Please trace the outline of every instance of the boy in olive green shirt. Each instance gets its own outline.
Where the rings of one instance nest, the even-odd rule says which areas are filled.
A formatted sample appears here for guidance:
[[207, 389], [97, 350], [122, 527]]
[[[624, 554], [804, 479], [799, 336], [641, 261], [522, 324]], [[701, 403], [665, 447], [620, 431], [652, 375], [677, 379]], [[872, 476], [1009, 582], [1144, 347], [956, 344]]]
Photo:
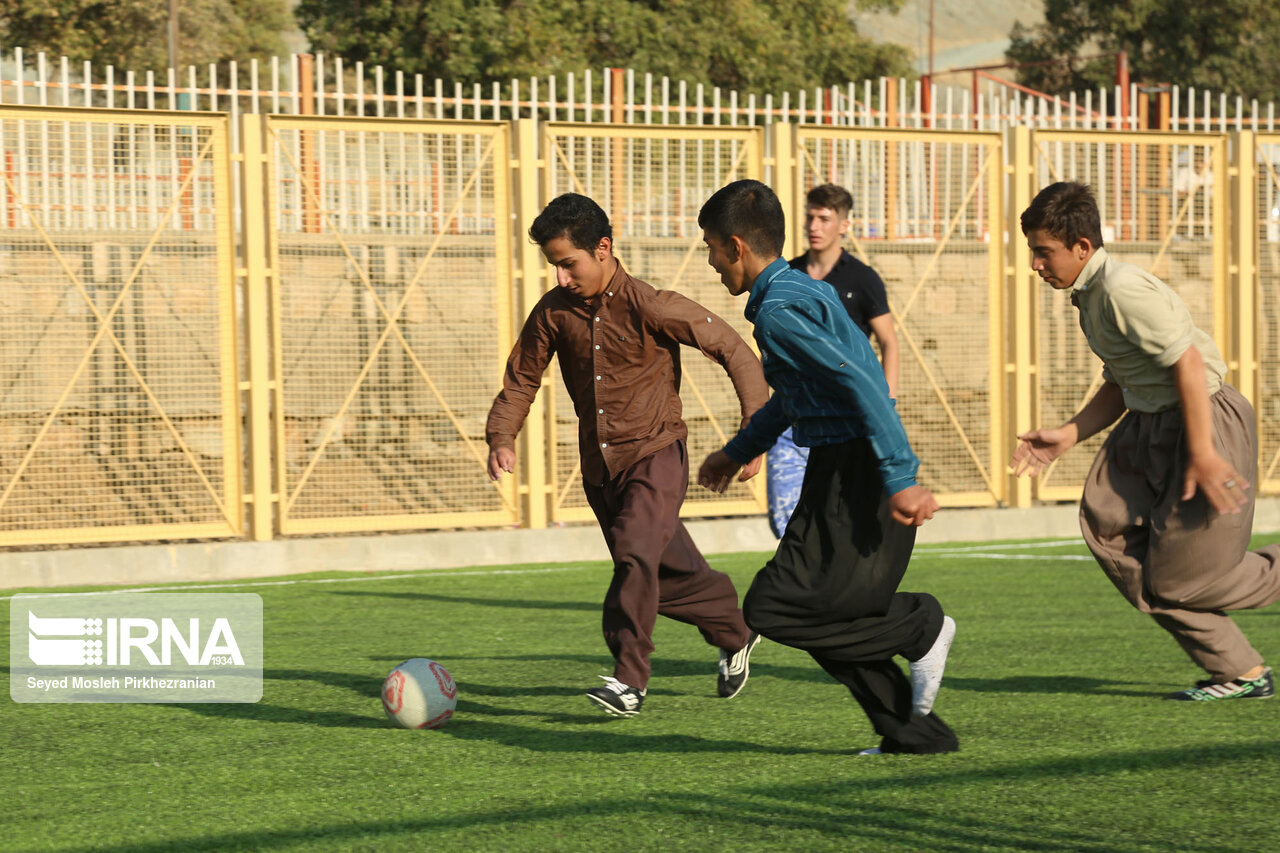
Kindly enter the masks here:
[[1273, 673], [1225, 611], [1263, 607], [1280, 598], [1280, 545], [1247, 552], [1254, 510], [1252, 483], [1256, 478], [1256, 420], [1250, 403], [1223, 379], [1227, 368], [1213, 340], [1194, 325], [1185, 303], [1160, 280], [1137, 267], [1111, 259], [1102, 245], [1100, 216], [1090, 188], [1077, 183], [1056, 183], [1042, 190], [1020, 218], [1037, 273], [1056, 290], [1069, 290], [1090, 348], [1104, 363], [1103, 386], [1066, 425], [1021, 434], [1011, 463], [1016, 474], [1036, 475], [1070, 448], [1122, 418], [1098, 453], [1084, 486], [1080, 517], [1085, 540], [1102, 569], [1131, 604], [1154, 618], [1210, 677], [1165, 698], [1200, 701], [1273, 696]]

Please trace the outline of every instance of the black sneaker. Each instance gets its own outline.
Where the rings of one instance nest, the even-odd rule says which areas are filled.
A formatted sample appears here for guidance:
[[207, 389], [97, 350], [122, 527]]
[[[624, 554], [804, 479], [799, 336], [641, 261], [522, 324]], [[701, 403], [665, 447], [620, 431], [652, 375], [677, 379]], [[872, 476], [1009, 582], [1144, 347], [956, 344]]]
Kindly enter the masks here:
[[719, 670], [717, 685], [719, 696], [727, 699], [735, 697], [742, 689], [749, 677], [749, 660], [752, 651], [762, 637], [753, 630], [750, 634], [746, 645], [740, 650], [731, 654], [723, 650], [720, 651]]
[[621, 717], [635, 716], [640, 710], [646, 691], [631, 687], [611, 677], [600, 676], [607, 684], [588, 690], [586, 695], [589, 700], [597, 705], [609, 715]]
[[1186, 701], [1216, 701], [1241, 698], [1267, 698], [1274, 695], [1273, 671], [1268, 666], [1260, 676], [1254, 679], [1239, 678], [1223, 683], [1216, 683], [1209, 681], [1198, 681], [1195, 687], [1169, 694], [1165, 698], [1169, 700]]

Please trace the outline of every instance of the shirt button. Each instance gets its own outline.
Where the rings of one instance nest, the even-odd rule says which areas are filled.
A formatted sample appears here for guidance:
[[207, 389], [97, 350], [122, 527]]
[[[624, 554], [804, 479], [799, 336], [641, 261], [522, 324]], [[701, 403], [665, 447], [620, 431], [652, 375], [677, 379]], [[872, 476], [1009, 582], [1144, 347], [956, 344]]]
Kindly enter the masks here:
[[602, 449], [607, 448], [608, 444], [607, 443], [603, 443], [600, 445]]
[[596, 381], [599, 381], [603, 378], [599, 375], [598, 375], [595, 377]]
[[601, 321], [601, 318], [599, 317], [595, 317], [593, 321], [597, 323]]
[[851, 299], [853, 296], [852, 292], [848, 292], [845, 294], [846, 298], [847, 298]]
[[598, 409], [598, 414], [603, 414], [604, 412], [604, 410], [602, 409]]
[[611, 297], [613, 294], [613, 292], [611, 290], [607, 295]]
[[600, 345], [595, 345], [594, 348], [595, 350], [599, 350], [600, 349]]

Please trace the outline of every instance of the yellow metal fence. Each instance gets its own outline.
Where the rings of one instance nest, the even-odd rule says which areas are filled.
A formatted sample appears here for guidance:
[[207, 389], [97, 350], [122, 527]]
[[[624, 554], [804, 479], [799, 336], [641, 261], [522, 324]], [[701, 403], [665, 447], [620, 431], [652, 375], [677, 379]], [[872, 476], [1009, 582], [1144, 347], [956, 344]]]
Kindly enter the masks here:
[[[1079, 448], [1037, 484], [1012, 478], [1004, 467], [1018, 431], [1068, 418], [1097, 384], [1098, 366], [1078, 331], [1074, 309], [1033, 275], [1017, 217], [1037, 188], [1055, 180], [1084, 180], [1098, 190], [1108, 249], [1168, 280], [1223, 348], [1235, 382], [1258, 407], [1262, 490], [1280, 490], [1280, 290], [1280, 136], [1010, 130], [1000, 133], [776, 125], [760, 128], [244, 116], [234, 152], [229, 118], [219, 115], [0, 107], [4, 210], [0, 212], [0, 324], [0, 544], [251, 537], [348, 531], [544, 525], [590, 518], [578, 481], [576, 421], [554, 369], [525, 427], [517, 477], [489, 482], [482, 426], [518, 323], [550, 283], [547, 266], [525, 231], [549, 198], [571, 190], [593, 196], [611, 213], [618, 256], [633, 275], [697, 299], [751, 337], [741, 309], [708, 268], [696, 219], [703, 200], [731, 179], [760, 177], [776, 188], [789, 215], [788, 256], [802, 251], [804, 194], [829, 180], [850, 187], [855, 200], [849, 250], [879, 271], [888, 289], [902, 354], [899, 409], [922, 463], [921, 478], [947, 506], [1014, 505], [1075, 498], [1091, 453]], [[693, 465], [735, 431], [740, 415], [731, 385], [717, 366], [687, 352], [682, 391]], [[719, 496], [691, 487], [686, 515], [738, 515], [764, 512], [760, 479]]]
[[[1259, 423], [1259, 488], [1273, 493], [1280, 490], [1280, 134], [1259, 134], [1254, 141], [1254, 170], [1244, 171], [1240, 196], [1232, 206], [1233, 211], [1239, 211], [1240, 231], [1255, 236], [1257, 252], [1238, 257], [1239, 277], [1245, 280], [1257, 276], [1256, 300], [1253, 306], [1241, 299], [1236, 312], [1246, 320], [1252, 315], [1256, 322], [1236, 336], [1244, 344], [1250, 343], [1248, 332], [1254, 335], [1243, 362], [1252, 365], [1254, 373], [1254, 401]], [[1238, 297], [1247, 297], [1249, 290], [1242, 290]], [[1250, 171], [1253, 181], [1246, 180]], [[1245, 149], [1239, 155], [1249, 156]]]
[[[750, 327], [743, 315], [743, 303], [730, 297], [706, 262], [706, 249], [696, 220], [702, 203], [715, 191], [733, 180], [764, 177], [763, 130], [751, 128], [608, 126], [581, 124], [548, 124], [543, 133], [545, 199], [570, 191], [597, 198], [610, 214], [618, 256], [628, 272], [662, 289], [676, 289], [723, 317], [750, 342]], [[692, 481], [702, 458], [735, 434], [741, 422], [741, 410], [731, 384], [721, 367], [687, 349], [682, 355], [681, 403], [689, 434]], [[546, 409], [547, 486], [549, 494], [549, 518], [556, 521], [592, 519], [580, 483], [577, 422], [569, 396], [553, 367]], [[767, 509], [762, 481], [735, 485], [722, 497], [691, 484], [685, 506], [685, 515], [732, 515], [762, 513]], [[529, 295], [542, 293], [551, 283], [548, 265], [542, 263]]]
[[4, 209], [0, 273], [4, 277], [0, 340], [0, 543], [15, 544], [243, 535], [240, 426], [233, 290], [234, 252], [227, 117], [105, 111], [31, 110], [0, 107], [0, 148], [3, 152]]
[[[1067, 131], [1037, 131], [1032, 142], [1033, 187], [1064, 180], [1081, 181], [1095, 187], [1107, 250], [1120, 260], [1137, 265], [1171, 285], [1187, 304], [1197, 325], [1211, 333], [1227, 353], [1233, 340], [1227, 324], [1228, 256], [1225, 185], [1216, 191], [1212, 176], [1227, 173], [1227, 137], [1209, 134], [1118, 133], [1100, 134]], [[1036, 289], [1035, 336], [1038, 341], [1035, 403], [1038, 423], [1057, 425], [1072, 416], [1101, 386], [1101, 363], [1089, 349], [1079, 328], [1077, 312], [1066, 293], [1052, 292], [1025, 268], [1020, 274]], [[1047, 500], [1074, 499], [1106, 431], [1053, 464], [1036, 482], [1036, 497]]]
[[512, 483], [492, 484], [485, 475], [484, 422], [512, 333], [509, 126], [504, 125], [271, 117], [265, 120], [267, 234], [271, 250], [274, 456], [279, 528], [282, 533], [504, 525], [519, 520]]
[[1003, 356], [1001, 270], [1003, 266], [1002, 139], [999, 133], [872, 130], [803, 126], [797, 129], [795, 170], [800, 179], [789, 214], [793, 252], [802, 251], [806, 190], [818, 184], [833, 183], [850, 188], [855, 195], [854, 223], [848, 239], [850, 251], [884, 279], [901, 352], [897, 408], [921, 462], [919, 479], [949, 505], [993, 505], [1005, 500], [1002, 422], [1006, 395], [1001, 383]]

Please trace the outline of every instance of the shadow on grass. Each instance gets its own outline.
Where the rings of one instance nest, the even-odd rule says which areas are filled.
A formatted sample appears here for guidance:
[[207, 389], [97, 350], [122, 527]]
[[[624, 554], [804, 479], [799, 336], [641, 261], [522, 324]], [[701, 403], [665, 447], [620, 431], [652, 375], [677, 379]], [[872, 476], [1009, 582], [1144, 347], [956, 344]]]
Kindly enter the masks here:
[[[706, 645], [706, 658], [670, 658], [652, 654], [650, 659], [653, 679], [695, 676], [716, 677], [719, 651]], [[603, 669], [611, 667], [607, 651], [602, 650], [600, 654], [534, 653], [511, 655], [440, 655], [440, 660], [455, 663], [460, 661], [563, 662], [597, 665]], [[751, 660], [751, 677], [773, 677], [787, 680], [824, 683], [837, 683], [815, 664], [802, 666], [778, 665], [762, 662], [758, 650]], [[371, 660], [400, 662], [403, 656], [371, 656]]]
[[[583, 709], [580, 713], [574, 713], [548, 709], [532, 710], [525, 708], [501, 708], [474, 701], [459, 699], [455, 720], [464, 719], [470, 724], [476, 722], [485, 723], [484, 717], [496, 717], [523, 718], [541, 725], [548, 723], [571, 725], [626, 725], [616, 718], [607, 715], [588, 703], [582, 691], [574, 691], [568, 695], [575, 697], [570, 703], [556, 705], [555, 708], [574, 707]], [[477, 740], [482, 738], [468, 736], [467, 740]]]
[[587, 731], [545, 727], [540, 725], [517, 725], [495, 720], [478, 719], [460, 714], [438, 733], [460, 740], [481, 741], [542, 753], [580, 753], [589, 755], [614, 756], [621, 754], [680, 754], [703, 753], [726, 754], [749, 753], [768, 755], [814, 755], [847, 756], [849, 750], [775, 747], [747, 741], [725, 740], [689, 735], [666, 733], [648, 735], [624, 731], [629, 721], [615, 719], [599, 712], [586, 715], [554, 715], [557, 719], [568, 722], [589, 724], [593, 728]]
[[202, 704], [178, 705], [176, 706], [210, 718], [251, 720], [256, 722], [277, 723], [313, 726], [328, 728], [384, 728], [388, 725], [384, 716], [372, 714], [362, 715], [336, 711], [325, 711], [302, 707], [285, 707], [259, 702], [251, 704]]
[[1128, 696], [1151, 698], [1160, 694], [1151, 690], [1119, 689], [1113, 685], [1133, 685], [1132, 681], [1115, 680], [1076, 676], [1044, 675], [1026, 675], [997, 678], [973, 678], [946, 676], [943, 682], [943, 689], [977, 692], [1059, 694], [1077, 694], [1084, 693], [1101, 695]]
[[453, 596], [430, 593], [365, 591], [359, 590], [331, 590], [333, 595], [390, 598], [408, 601], [434, 602], [532, 610], [569, 610], [598, 612], [602, 608], [600, 603], [569, 601], [541, 601], [530, 599], [504, 599], [464, 596]]
[[[533, 653], [514, 655], [484, 655], [440, 654], [439, 660], [451, 663], [459, 661], [509, 661], [520, 662], [524, 661], [539, 662], [561, 661], [593, 664], [609, 661], [607, 651], [600, 654]], [[405, 659], [403, 655], [389, 656], [370, 656], [370, 660], [380, 660], [401, 662]]]
[[356, 693], [376, 699], [380, 697], [383, 676], [379, 675], [357, 674], [340, 672], [288, 669], [266, 669], [263, 674], [264, 680], [287, 681], [308, 681], [351, 690]]
[[482, 684], [471, 681], [459, 682], [460, 696], [468, 696], [472, 695], [504, 698], [511, 697], [554, 697], [577, 696], [585, 693], [587, 687], [581, 687], [558, 685], [523, 685], [519, 686]]
[[[233, 719], [244, 719], [262, 722], [296, 724], [324, 727], [360, 728], [386, 727], [387, 723], [375, 705], [370, 714], [364, 715], [302, 707], [283, 707], [259, 701], [255, 703], [198, 704], [180, 704], [179, 707], [207, 717]], [[368, 675], [326, 671], [283, 669], [264, 669], [264, 681], [303, 681], [324, 684], [349, 690], [374, 702], [380, 701], [382, 678]]]
[[[920, 849], [1002, 849], [1126, 853], [1169, 848], [1172, 834], [1139, 825], [1117, 828], [1084, 824], [1047, 832], [1042, 823], [1014, 812], [1007, 818], [972, 817], [951, 807], [950, 792], [958, 786], [1018, 783], [1039, 780], [1088, 783], [1112, 773], [1177, 772], [1194, 765], [1201, 771], [1232, 767], [1242, 760], [1280, 760], [1280, 740], [1264, 744], [1222, 746], [1209, 753], [1200, 745], [958, 769], [955, 760], [881, 758], [865, 765], [883, 771], [893, 765], [909, 773], [849, 778], [855, 764], [837, 764], [829, 781], [783, 786], [771, 784], [719, 788], [715, 793], [675, 792], [667, 794], [651, 789], [633, 797], [583, 797], [520, 809], [507, 807], [478, 812], [395, 820], [384, 819], [221, 833], [94, 849], [157, 853], [179, 848], [185, 851], [267, 850], [320, 842], [330, 845], [352, 842], [375, 848], [379, 842], [401, 845], [439, 833], [478, 831], [536, 832], [564, 825], [565, 820], [602, 821], [612, 815], [648, 818], [655, 826], [675, 822], [694, 823], [720, 838], [759, 838], [761, 833], [806, 832], [843, 849], [909, 848]], [[718, 743], [692, 738], [648, 738], [623, 734], [586, 738], [575, 736], [618, 751], [696, 751], [712, 744], [719, 751], [737, 742]], [[931, 793], [936, 809], [900, 805], [892, 796], [908, 788]], [[1223, 848], [1219, 840], [1179, 839], [1176, 849], [1190, 853], [1216, 853]], [[528, 748], [528, 729], [498, 736], [519, 736], [515, 745]], [[462, 727], [441, 730], [461, 737]], [[494, 738], [493, 723], [485, 737]]]

